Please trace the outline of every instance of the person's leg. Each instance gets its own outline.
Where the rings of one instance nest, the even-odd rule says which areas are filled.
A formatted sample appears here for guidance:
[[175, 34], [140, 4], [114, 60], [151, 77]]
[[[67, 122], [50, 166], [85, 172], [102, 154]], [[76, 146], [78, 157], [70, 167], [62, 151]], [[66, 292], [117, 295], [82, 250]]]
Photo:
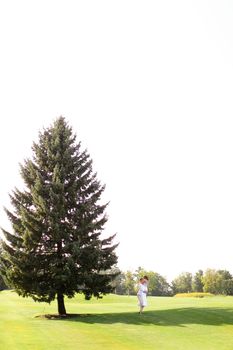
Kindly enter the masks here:
[[141, 314], [143, 308], [142, 307], [142, 299], [140, 295], [137, 295], [138, 300], [139, 312]]

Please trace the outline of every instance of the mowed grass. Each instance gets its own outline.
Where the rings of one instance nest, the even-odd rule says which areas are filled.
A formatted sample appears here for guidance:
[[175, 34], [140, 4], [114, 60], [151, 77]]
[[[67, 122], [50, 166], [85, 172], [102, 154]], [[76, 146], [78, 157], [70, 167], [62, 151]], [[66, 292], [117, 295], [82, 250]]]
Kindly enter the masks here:
[[19, 298], [13, 291], [2, 291], [0, 295], [0, 350], [54, 350], [59, 349], [74, 350], [115, 350], [127, 349], [180, 350], [233, 350], [233, 297], [189, 298], [170, 298], [148, 297], [149, 305], [143, 315], [138, 314], [137, 302], [136, 297], [110, 295], [98, 300], [85, 301], [81, 295], [73, 299], [66, 300], [67, 313], [74, 313], [80, 315], [72, 319], [62, 320], [52, 320], [36, 317], [40, 315], [57, 313], [56, 302], [50, 305], [34, 302], [30, 299]]

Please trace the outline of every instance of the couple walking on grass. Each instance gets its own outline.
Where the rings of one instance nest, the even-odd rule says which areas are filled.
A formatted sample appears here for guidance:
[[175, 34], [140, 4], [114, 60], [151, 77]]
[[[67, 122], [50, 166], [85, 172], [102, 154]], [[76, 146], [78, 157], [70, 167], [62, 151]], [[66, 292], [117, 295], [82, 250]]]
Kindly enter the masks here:
[[147, 300], [148, 286], [148, 282], [149, 280], [147, 276], [143, 276], [145, 277], [140, 278], [139, 282], [137, 295], [139, 308], [139, 313], [142, 314], [144, 307], [147, 306]]

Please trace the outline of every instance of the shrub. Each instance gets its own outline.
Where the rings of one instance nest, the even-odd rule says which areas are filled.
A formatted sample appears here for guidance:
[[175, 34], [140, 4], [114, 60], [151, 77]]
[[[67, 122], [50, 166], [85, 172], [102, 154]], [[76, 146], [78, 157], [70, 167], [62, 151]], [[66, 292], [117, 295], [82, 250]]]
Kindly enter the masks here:
[[174, 296], [177, 297], [188, 297], [197, 298], [210, 297], [214, 295], [210, 293], [198, 292], [193, 292], [191, 293], [179, 293]]

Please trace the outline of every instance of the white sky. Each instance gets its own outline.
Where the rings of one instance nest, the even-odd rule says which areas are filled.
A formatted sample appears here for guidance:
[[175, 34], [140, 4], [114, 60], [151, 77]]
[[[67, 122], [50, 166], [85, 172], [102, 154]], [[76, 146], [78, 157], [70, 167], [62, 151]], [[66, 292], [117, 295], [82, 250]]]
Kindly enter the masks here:
[[20, 183], [18, 163], [31, 156], [31, 145], [37, 138], [39, 130], [48, 126], [60, 115], [66, 117], [83, 146], [89, 151], [99, 178], [106, 185], [105, 198], [110, 200], [108, 230], [109, 234], [117, 232], [119, 267], [123, 269], [135, 269], [139, 266], [156, 271], [170, 279], [184, 271], [194, 272], [201, 268], [225, 268], [233, 273], [233, 106], [233, 2], [225, 0], [141, 1], [134, 0], [78, 1], [9, 1], [0, 1], [0, 113], [1, 119], [0, 142], [1, 175], [0, 190], [0, 225], [6, 228], [8, 224], [2, 207], [9, 205], [8, 193]]

